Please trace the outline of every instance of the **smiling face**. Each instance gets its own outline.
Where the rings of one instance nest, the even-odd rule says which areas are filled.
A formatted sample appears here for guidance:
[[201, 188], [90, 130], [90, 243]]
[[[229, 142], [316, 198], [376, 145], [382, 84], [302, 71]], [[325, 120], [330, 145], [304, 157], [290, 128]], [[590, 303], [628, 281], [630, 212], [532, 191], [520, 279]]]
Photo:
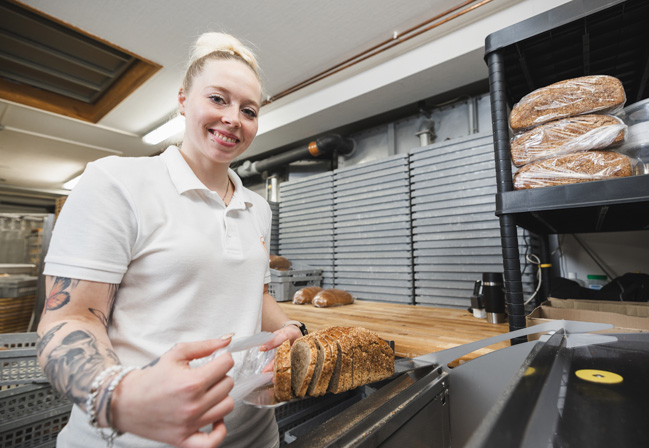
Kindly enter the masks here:
[[191, 86], [188, 91], [180, 91], [179, 96], [180, 111], [184, 114], [186, 121], [186, 128], [181, 150], [191, 167], [199, 171], [218, 165], [228, 165], [248, 148], [257, 133], [261, 94], [261, 87], [255, 73], [243, 62], [236, 60], [224, 60], [214, 59], [206, 62], [202, 70], [193, 78]]

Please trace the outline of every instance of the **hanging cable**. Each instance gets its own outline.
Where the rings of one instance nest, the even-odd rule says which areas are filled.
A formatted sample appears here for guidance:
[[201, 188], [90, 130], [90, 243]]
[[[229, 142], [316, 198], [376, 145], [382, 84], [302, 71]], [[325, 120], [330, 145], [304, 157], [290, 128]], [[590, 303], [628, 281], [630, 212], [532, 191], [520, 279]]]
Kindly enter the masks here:
[[537, 277], [538, 281], [536, 289], [533, 293], [524, 303], [525, 306], [532, 301], [535, 297], [540, 289], [542, 282], [542, 266], [540, 259], [534, 254], [526, 254], [525, 259], [531, 264], [537, 266]]

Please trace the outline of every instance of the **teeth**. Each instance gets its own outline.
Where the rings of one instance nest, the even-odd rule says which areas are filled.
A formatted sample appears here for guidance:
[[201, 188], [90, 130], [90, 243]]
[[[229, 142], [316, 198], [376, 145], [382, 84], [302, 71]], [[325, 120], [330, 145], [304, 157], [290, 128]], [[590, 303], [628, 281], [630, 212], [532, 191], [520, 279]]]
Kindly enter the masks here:
[[235, 143], [236, 141], [236, 139], [227, 137], [221, 134], [216, 131], [211, 131], [215, 136], [225, 142], [231, 143]]

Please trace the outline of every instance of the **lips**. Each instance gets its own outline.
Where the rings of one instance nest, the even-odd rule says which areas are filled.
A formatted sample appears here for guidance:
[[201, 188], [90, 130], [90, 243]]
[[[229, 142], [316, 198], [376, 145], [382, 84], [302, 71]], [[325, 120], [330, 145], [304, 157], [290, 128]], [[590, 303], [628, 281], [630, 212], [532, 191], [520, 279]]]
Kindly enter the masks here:
[[229, 143], [231, 144], [239, 142], [239, 139], [234, 136], [230, 134], [225, 134], [218, 131], [214, 129], [210, 129], [209, 132], [212, 135], [216, 138], [225, 143]]

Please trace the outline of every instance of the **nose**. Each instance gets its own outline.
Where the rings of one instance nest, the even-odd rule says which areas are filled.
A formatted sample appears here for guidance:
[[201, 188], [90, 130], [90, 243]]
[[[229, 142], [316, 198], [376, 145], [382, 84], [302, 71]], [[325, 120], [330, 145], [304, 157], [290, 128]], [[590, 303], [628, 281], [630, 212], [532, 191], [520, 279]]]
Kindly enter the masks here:
[[240, 127], [241, 122], [239, 116], [239, 107], [231, 106], [224, 110], [221, 121], [226, 124], [232, 127]]

